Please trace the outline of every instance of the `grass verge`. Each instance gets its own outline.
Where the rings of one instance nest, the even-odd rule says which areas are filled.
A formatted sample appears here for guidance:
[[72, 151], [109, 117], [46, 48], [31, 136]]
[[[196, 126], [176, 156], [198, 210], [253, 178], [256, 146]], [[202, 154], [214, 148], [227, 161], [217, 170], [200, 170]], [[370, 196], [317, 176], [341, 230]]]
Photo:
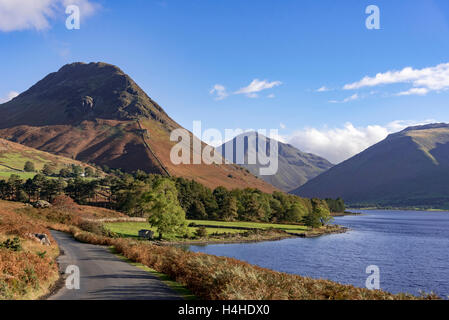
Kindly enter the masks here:
[[197, 297], [193, 294], [185, 287], [181, 284], [177, 282], [172, 280], [165, 274], [159, 272], [140, 263], [134, 262], [121, 254], [116, 250], [114, 246], [110, 246], [109, 251], [123, 261], [128, 263], [145, 271], [156, 277], [160, 280], [179, 295], [182, 299], [187, 300], [197, 300]]

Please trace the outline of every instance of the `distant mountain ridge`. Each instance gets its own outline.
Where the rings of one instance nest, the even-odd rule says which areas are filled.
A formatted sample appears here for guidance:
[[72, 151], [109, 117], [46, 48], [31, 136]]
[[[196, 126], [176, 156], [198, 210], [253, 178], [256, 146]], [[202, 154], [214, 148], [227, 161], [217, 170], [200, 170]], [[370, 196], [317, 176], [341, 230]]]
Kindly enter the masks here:
[[385, 139], [362, 152], [325, 172], [292, 192], [297, 195], [311, 197], [341, 197], [350, 205], [356, 205], [367, 206], [374, 205], [398, 207], [424, 207], [449, 208], [449, 124], [443, 123], [438, 123], [419, 126], [409, 127], [397, 133], [391, 134]]
[[[185, 164], [175, 165], [170, 161], [170, 152], [176, 142], [170, 141], [170, 134], [173, 130], [181, 127], [126, 74], [116, 66], [102, 62], [94, 63], [84, 63], [78, 62], [67, 65], [48, 75], [20, 95], [8, 102], [0, 105], [0, 137], [41, 150], [86, 162], [122, 169], [129, 172], [140, 169], [150, 173], [179, 176], [195, 180], [209, 187], [214, 188], [221, 185], [230, 189], [235, 188], [256, 187], [268, 193], [277, 189], [238, 166], [229, 164], [215, 165], [202, 164], [194, 165]], [[198, 139], [190, 133], [191, 139]]]
[[[287, 192], [297, 188], [316, 176], [332, 167], [334, 165], [323, 158], [313, 154], [303, 152], [289, 144], [285, 144], [278, 141], [278, 172], [274, 175], [260, 175], [259, 169], [266, 166], [259, 163], [253, 164], [248, 164], [248, 156], [257, 152], [261, 147], [261, 143], [257, 137], [264, 137], [268, 146], [273, 140], [267, 137], [261, 135], [256, 132], [246, 132], [218, 147], [217, 149], [229, 162], [236, 163], [236, 147], [237, 141], [243, 141], [243, 151], [245, 163], [240, 165], [265, 181]], [[227, 155], [225, 150], [234, 150], [232, 159], [229, 153]], [[270, 150], [267, 146], [265, 150]]]

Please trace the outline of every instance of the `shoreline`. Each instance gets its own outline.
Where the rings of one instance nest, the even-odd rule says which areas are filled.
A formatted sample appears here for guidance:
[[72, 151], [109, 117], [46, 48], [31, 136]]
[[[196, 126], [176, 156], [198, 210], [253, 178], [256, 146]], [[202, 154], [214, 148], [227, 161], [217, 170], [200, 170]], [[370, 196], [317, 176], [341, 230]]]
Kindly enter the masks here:
[[[449, 213], [449, 209], [440, 209], [430, 208], [426, 209], [422, 208], [386, 208], [368, 207], [361, 207], [363, 208], [358, 208], [353, 210], [359, 210], [372, 211], [376, 210], [389, 211], [407, 211], [426, 212], [430, 212], [428, 213], [437, 212], [442, 212]], [[364, 213], [359, 213], [362, 214]]]
[[224, 238], [191, 240], [189, 241], [156, 241], [150, 242], [156, 245], [165, 246], [169, 246], [196, 245], [203, 246], [217, 244], [227, 244], [252, 243], [274, 241], [278, 241], [291, 238], [314, 238], [327, 235], [344, 233], [350, 230], [349, 228], [337, 225], [332, 225], [334, 226], [329, 226], [315, 230], [307, 231], [303, 233], [294, 233], [283, 231], [275, 231], [276, 234], [271, 233], [268, 235], [259, 235], [260, 237], [255, 238], [245, 237], [239, 238], [238, 236], [227, 239]]
[[334, 217], [352, 216], [363, 215], [363, 213], [358, 212], [354, 212], [346, 211], [342, 213], [331, 213], [331, 216]]

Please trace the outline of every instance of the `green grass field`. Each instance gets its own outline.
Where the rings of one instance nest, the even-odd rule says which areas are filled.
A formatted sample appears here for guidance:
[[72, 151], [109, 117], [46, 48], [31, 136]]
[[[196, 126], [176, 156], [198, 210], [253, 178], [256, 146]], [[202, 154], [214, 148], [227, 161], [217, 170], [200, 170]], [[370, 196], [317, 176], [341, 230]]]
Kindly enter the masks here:
[[266, 229], [273, 228], [282, 230], [293, 233], [302, 233], [308, 229], [308, 227], [302, 225], [282, 224], [261, 223], [255, 222], [246, 222], [240, 221], [228, 222], [218, 221], [196, 220], [189, 220], [189, 223], [194, 223], [200, 225], [220, 226], [233, 227], [243, 227], [247, 228]]
[[[245, 230], [228, 228], [231, 227], [239, 227], [261, 229], [267, 229], [271, 228], [280, 229], [292, 233], [303, 233], [309, 229], [305, 226], [299, 225], [279, 224], [275, 224], [251, 222], [241, 222], [239, 221], [233, 222], [213, 221], [203, 220], [187, 220], [189, 224], [194, 223], [198, 225], [214, 226], [210, 228], [206, 228], [208, 234], [219, 233], [241, 233], [247, 231]], [[107, 229], [124, 237], [138, 237], [138, 230], [145, 229], [155, 231], [157, 230], [144, 222], [118, 222], [116, 223], [106, 223], [105, 225]], [[196, 231], [196, 227], [189, 227], [190, 232]], [[219, 228], [221, 227], [229, 227], [227, 228]]]
[[45, 164], [51, 164], [55, 172], [59, 172], [63, 168], [69, 167], [71, 165], [79, 165], [85, 168], [87, 165], [75, 160], [68, 158], [52, 154], [42, 151], [24, 146], [13, 142], [0, 139], [0, 179], [8, 179], [11, 174], [17, 174], [23, 179], [33, 178], [36, 173], [23, 172], [25, 164], [28, 161], [33, 162], [36, 172], [38, 172], [42, 170]]
[[[28, 172], [10, 171], [0, 171], [0, 180], [8, 180], [12, 174], [17, 175], [24, 181], [30, 178], [32, 179], [39, 172]], [[90, 181], [98, 179], [99, 178], [91, 177], [83, 177], [82, 179], [86, 181]], [[51, 177], [47, 176], [48, 179], [58, 179], [58, 177]]]
[[34, 172], [27, 172], [9, 171], [0, 171], [0, 179], [6, 180], [7, 179], [13, 174], [18, 175], [21, 179], [25, 180], [31, 178], [32, 178], [37, 174]]
[[[123, 237], [138, 237], [138, 231], [142, 229], [151, 230], [156, 232], [156, 228], [152, 227], [147, 223], [143, 222], [117, 222], [113, 223], [106, 223], [105, 226], [107, 229], [118, 234]], [[234, 229], [222, 228], [206, 228], [209, 235], [215, 233], [232, 233], [245, 232], [245, 230]], [[198, 228], [192, 227], [188, 227], [189, 231], [193, 233]]]

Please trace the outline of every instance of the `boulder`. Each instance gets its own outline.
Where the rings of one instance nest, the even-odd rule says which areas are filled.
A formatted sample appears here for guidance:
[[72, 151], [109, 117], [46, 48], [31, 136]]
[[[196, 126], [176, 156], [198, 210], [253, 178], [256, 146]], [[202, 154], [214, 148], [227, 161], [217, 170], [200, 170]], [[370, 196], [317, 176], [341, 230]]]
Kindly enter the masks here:
[[36, 233], [32, 233], [28, 234], [29, 237], [38, 241], [43, 245], [51, 246], [51, 242], [49, 239], [47, 234], [43, 233], [44, 234]]
[[141, 238], [148, 240], [152, 240], [154, 237], [154, 232], [150, 230], [149, 230], [141, 229], [143, 230], [139, 230], [138, 234], [140, 239]]
[[36, 208], [50, 208], [52, 205], [48, 202], [44, 200], [40, 200], [33, 203], [33, 207]]

